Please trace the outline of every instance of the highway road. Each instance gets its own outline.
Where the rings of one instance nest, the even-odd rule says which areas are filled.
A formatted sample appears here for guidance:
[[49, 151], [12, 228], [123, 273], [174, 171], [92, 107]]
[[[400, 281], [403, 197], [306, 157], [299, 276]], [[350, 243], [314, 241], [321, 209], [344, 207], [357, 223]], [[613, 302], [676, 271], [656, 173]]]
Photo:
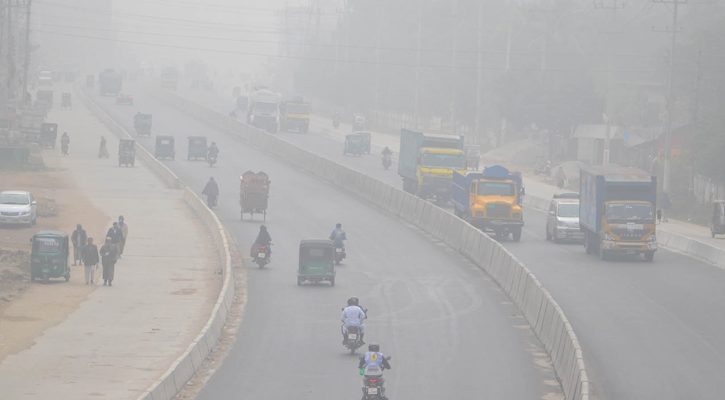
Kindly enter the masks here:
[[[187, 184], [199, 193], [211, 175], [219, 182], [221, 194], [217, 214], [230, 231], [238, 245], [245, 251], [255, 238], [262, 221], [239, 221], [238, 195], [239, 177], [246, 170], [264, 171], [271, 176], [271, 197], [267, 225], [274, 240], [272, 263], [264, 269], [250, 269], [248, 276], [249, 300], [235, 346], [200, 394], [199, 400], [218, 400], [245, 397], [256, 399], [323, 399], [358, 398], [361, 392], [356, 359], [341, 346], [339, 314], [348, 297], [357, 296], [369, 311], [367, 342], [378, 341], [384, 353], [392, 356], [393, 369], [386, 374], [390, 399], [491, 398], [522, 399], [555, 398], [561, 393], [541, 346], [516, 309], [485, 274], [453, 250], [400, 221], [378, 211], [358, 199], [273, 158], [224, 133], [215, 130], [135, 90], [135, 106], [115, 106], [113, 98], [92, 97], [96, 102], [131, 133], [133, 116], [137, 111], [154, 113], [153, 134], [173, 134], [176, 138], [177, 161], [164, 161]], [[348, 233], [348, 260], [339, 266], [336, 285], [296, 285], [299, 240], [327, 236], [338, 221]], [[186, 161], [186, 136], [201, 134], [220, 145], [219, 163], [211, 169], [205, 162]], [[138, 142], [153, 152], [153, 137]], [[109, 140], [111, 154], [117, 142]]]
[[[557, 245], [544, 239], [545, 213], [527, 207], [525, 211], [526, 226], [520, 243], [504, 240], [503, 244], [520, 260], [531, 269], [560, 305], [572, 324], [583, 348], [585, 360], [596, 398], [610, 400], [648, 399], [669, 400], [722, 398], [720, 380], [725, 373], [725, 292], [725, 271], [677, 253], [662, 249], [657, 252], [654, 263], [645, 263], [642, 258], [603, 262], [585, 254], [582, 245], [570, 244]], [[396, 186], [402, 186], [394, 164], [390, 171], [382, 171], [379, 156], [343, 157], [340, 143], [313, 131], [307, 135], [280, 132], [280, 137]], [[233, 105], [211, 92], [189, 92], [182, 89], [180, 93], [188, 97], [194, 96], [211, 108], [228, 112]]]

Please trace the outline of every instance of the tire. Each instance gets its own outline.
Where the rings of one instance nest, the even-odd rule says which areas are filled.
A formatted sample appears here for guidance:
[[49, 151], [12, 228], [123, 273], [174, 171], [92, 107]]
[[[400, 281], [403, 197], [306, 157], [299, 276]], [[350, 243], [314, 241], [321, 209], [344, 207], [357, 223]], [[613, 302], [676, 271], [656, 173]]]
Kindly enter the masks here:
[[49, 284], [49, 275], [48, 273], [44, 273], [42, 276], [43, 283], [45, 284]]
[[350, 348], [350, 354], [353, 355], [354, 355], [356, 350], [353, 344]]
[[65, 280], [67, 283], [70, 279], [70, 272], [67, 272], [69, 273], [65, 276]]
[[711, 237], [714, 238], [716, 234], [715, 233], [713, 229], [711, 227]]
[[522, 231], [521, 229], [517, 229], [512, 232], [512, 237], [515, 242], [519, 242], [521, 238]]
[[549, 234], [549, 231], [547, 226], [546, 228], [546, 240], [548, 241], [552, 240], [552, 235]]
[[340, 265], [340, 263], [341, 261], [336, 259], [335, 261], [336, 265]]
[[335, 279], [334, 277], [330, 280], [331, 286], [333, 286], [334, 288], [335, 284]]
[[562, 241], [562, 240], [558, 238], [554, 235], [553, 238], [554, 243], [557, 244], [561, 243]]
[[655, 252], [647, 252], [643, 254], [646, 261], [651, 262], [653, 261]]
[[300, 286], [301, 286], [302, 282], [301, 278], [299, 276], [297, 279], [297, 285]]
[[607, 261], [609, 260], [608, 253], [606, 250], [600, 248], [599, 252], [599, 256], [602, 261]]

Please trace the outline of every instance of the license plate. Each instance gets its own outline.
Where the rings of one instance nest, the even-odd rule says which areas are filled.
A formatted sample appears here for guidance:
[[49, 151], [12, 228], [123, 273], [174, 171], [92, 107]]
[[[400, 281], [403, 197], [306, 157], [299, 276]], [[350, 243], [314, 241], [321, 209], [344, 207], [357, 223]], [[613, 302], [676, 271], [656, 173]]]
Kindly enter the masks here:
[[494, 220], [490, 222], [494, 225], [502, 225], [503, 223], [503, 221], [499, 220]]
[[357, 334], [349, 334], [348, 337], [348, 339], [352, 340], [356, 340], [357, 338]]
[[371, 388], [373, 387], [369, 388], [368, 389], [368, 394], [378, 394], [378, 389], [376, 388]]
[[338, 253], [341, 253], [343, 251], [341, 250], [343, 249], [340, 248], [336, 249], [337, 254]]
[[636, 251], [634, 250], [626, 250], [626, 254], [631, 255], [637, 254], [636, 253]]
[[265, 258], [266, 256], [266, 254], [264, 253], [258, 253], [258, 258]]

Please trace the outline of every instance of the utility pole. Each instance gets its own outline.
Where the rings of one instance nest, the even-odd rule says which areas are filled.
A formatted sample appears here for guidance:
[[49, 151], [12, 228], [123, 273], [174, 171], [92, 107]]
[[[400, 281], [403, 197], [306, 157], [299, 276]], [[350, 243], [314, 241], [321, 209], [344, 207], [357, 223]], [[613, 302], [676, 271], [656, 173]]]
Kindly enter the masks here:
[[25, 54], [23, 70], [23, 87], [22, 100], [24, 105], [28, 104], [30, 100], [28, 90], [28, 79], [30, 64], [30, 30], [31, 12], [32, 0], [27, 0], [26, 9], [26, 21], [25, 44]]
[[702, 50], [701, 46], [698, 47], [697, 62], [696, 83], [694, 100], [693, 109], [693, 114], [692, 118], [693, 122], [693, 133], [696, 134], [698, 129], [699, 102], [699, 98], [701, 82], [702, 74]]
[[417, 38], [416, 68], [415, 69], [415, 88], [414, 111], [414, 122], [416, 125], [418, 120], [419, 106], [419, 97], [420, 75], [421, 57], [422, 35], [422, 20], [423, 12], [422, 1], [419, 1], [418, 29]]
[[381, 14], [380, 10], [381, 4], [381, 0], [375, 0], [375, 13], [376, 17], [375, 36], [375, 77], [374, 100], [374, 109], [379, 111], [379, 91], [380, 69], [380, 38]]
[[[607, 58], [607, 78], [605, 104], [605, 112], [603, 118], [606, 125], [605, 128], [605, 142], [603, 151], [602, 164], [604, 166], [608, 165], [610, 160], [611, 138], [611, 94], [612, 82], [613, 56], [615, 48], [614, 40], [612, 40], [609, 47], [609, 54]], [[594, 5], [596, 9], [612, 11], [612, 27], [616, 22], [616, 16], [617, 10], [625, 8], [624, 4], [618, 6], [618, 0], [612, 0], [612, 5], [604, 5], [603, 1], [598, 4], [595, 1]], [[604, 30], [599, 33], [608, 34], [619, 34], [623, 32], [622, 30]]]
[[669, 66], [667, 104], [666, 121], [665, 154], [663, 187], [663, 192], [670, 193], [671, 175], [671, 141], [674, 112], [674, 89], [673, 82], [676, 53], [677, 27], [678, 12], [679, 5], [688, 3], [688, 0], [652, 0], [656, 3], [669, 4], [673, 4], [673, 21], [671, 31], [671, 42]]
[[482, 99], [482, 61], [483, 53], [482, 49], [483, 41], [483, 28], [482, 24], [483, 20], [483, 9], [484, 11], [483, 1], [479, 1], [478, 8], [478, 24], [477, 53], [477, 68], [476, 97], [476, 108], [474, 132], [475, 135], [481, 135], [481, 127], [482, 123], [481, 119]]
[[453, 0], [451, 13], [453, 30], [452, 35], [451, 58], [451, 101], [449, 107], [452, 133], [456, 133], [456, 91], [457, 87], [456, 82], [456, 54], [458, 35], [458, 0]]
[[7, 11], [8, 52], [7, 56], [8, 70], [7, 89], [8, 88], [8, 101], [14, 101], [15, 97], [14, 89], [15, 69], [15, 62], [14, 57], [15, 47], [12, 29], [12, 17], [13, 17], [11, 0], [7, 0], [6, 13]]

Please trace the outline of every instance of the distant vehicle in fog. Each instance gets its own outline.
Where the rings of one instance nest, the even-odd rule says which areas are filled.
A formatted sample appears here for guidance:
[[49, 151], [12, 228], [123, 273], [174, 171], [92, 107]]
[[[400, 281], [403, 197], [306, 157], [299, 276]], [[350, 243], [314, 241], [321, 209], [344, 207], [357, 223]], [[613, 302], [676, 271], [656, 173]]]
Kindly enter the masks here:
[[549, 206], [546, 225], [546, 240], [552, 240], [556, 243], [567, 240], [576, 241], [580, 242], [584, 240], [584, 234], [581, 230], [579, 224], [579, 193], [563, 193], [554, 195], [553, 199]]
[[38, 81], [39, 86], [51, 86], [53, 85], [53, 81], [52, 72], [47, 70], [45, 71], [40, 72], [39, 76]]

